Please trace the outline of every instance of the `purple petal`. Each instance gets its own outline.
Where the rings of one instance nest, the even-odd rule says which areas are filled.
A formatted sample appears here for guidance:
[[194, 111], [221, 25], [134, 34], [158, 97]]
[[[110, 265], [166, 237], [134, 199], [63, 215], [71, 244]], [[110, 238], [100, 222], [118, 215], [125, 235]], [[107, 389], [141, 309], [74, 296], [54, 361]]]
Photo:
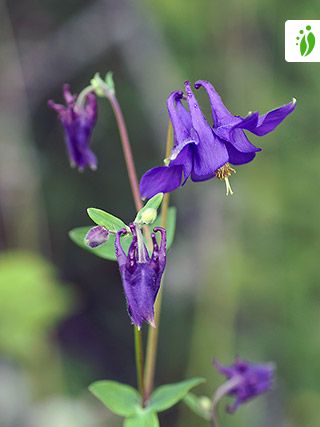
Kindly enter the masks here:
[[254, 152], [244, 153], [237, 150], [231, 143], [227, 142], [225, 142], [229, 157], [229, 163], [233, 164], [234, 165], [239, 165], [248, 163], [252, 161], [255, 157], [256, 153]]
[[220, 138], [232, 144], [235, 148], [237, 150], [244, 153], [252, 153], [257, 152], [262, 150], [256, 147], [249, 141], [247, 137], [243, 131], [243, 129], [248, 129], [253, 126], [257, 124], [258, 120], [258, 113], [254, 113], [244, 118], [234, 117], [232, 121], [228, 124], [213, 129], [213, 132]]
[[151, 198], [156, 194], [162, 192], [164, 193], [173, 191], [181, 185], [183, 167], [179, 165], [177, 166], [168, 166], [156, 167], [149, 170], [142, 176], [140, 183], [140, 193], [143, 198]]
[[153, 322], [154, 318], [154, 304], [159, 288], [159, 283], [155, 279], [155, 272], [145, 263], [137, 263], [133, 272], [131, 273], [126, 269], [124, 270], [122, 275], [125, 294], [127, 302], [129, 315], [132, 321], [136, 326], [141, 327], [143, 322]]
[[181, 165], [183, 168], [183, 175], [184, 175], [182, 184], [183, 186], [189, 177], [192, 171], [193, 166], [193, 162], [194, 144], [190, 142], [186, 145], [185, 145], [176, 158], [170, 162], [170, 167], [175, 166]]
[[228, 160], [228, 154], [224, 143], [217, 137], [213, 133], [203, 114], [193, 93], [189, 82], [185, 82], [186, 93], [187, 95], [187, 100], [192, 119], [193, 126], [197, 133], [200, 141], [194, 152], [193, 170], [191, 175], [192, 181], [201, 181], [209, 179], [215, 175], [215, 171], [225, 164]]
[[199, 80], [194, 85], [197, 90], [202, 86], [206, 91], [209, 97], [210, 103], [211, 105], [212, 115], [214, 123], [214, 127], [218, 127], [230, 123], [234, 116], [230, 112], [225, 106], [220, 96], [211, 83], [203, 80]]
[[181, 92], [182, 96], [177, 97], [176, 100], [176, 108], [178, 112], [178, 114], [185, 127], [188, 129], [192, 129], [192, 122], [190, 113], [185, 107], [182, 102], [183, 92]]
[[[120, 242], [120, 236], [126, 232], [124, 229], [117, 233], [115, 244], [117, 257], [126, 298], [129, 315], [132, 321], [136, 326], [141, 327], [143, 322], [148, 322], [154, 326], [154, 305], [156, 297], [160, 287], [161, 279], [165, 267], [166, 259], [166, 230], [160, 227], [153, 230], [161, 232], [161, 241], [160, 248], [153, 233], [152, 238], [154, 247], [153, 254], [150, 259], [140, 231], [135, 224], [130, 224], [130, 228], [132, 232], [133, 237], [127, 256], [124, 252]], [[146, 255], [141, 258], [141, 251]]]
[[251, 132], [259, 136], [263, 136], [272, 131], [290, 114], [293, 112], [296, 107], [296, 101], [294, 98], [293, 101], [274, 110], [270, 111], [264, 115], [260, 116], [258, 122], [255, 127], [253, 123], [253, 125], [247, 128]]
[[173, 129], [174, 137], [174, 149], [178, 147], [179, 152], [186, 144], [193, 143], [198, 143], [198, 136], [194, 131], [192, 127], [191, 117], [190, 112], [186, 110], [181, 101], [181, 99], [183, 96], [183, 92], [179, 91], [175, 91], [170, 94], [167, 100], [167, 105], [168, 111], [172, 125]]
[[86, 119], [90, 124], [92, 120], [94, 122], [95, 122], [97, 118], [97, 100], [95, 94], [92, 92], [91, 92], [87, 94], [85, 104], [84, 110], [85, 108], [85, 115]]
[[181, 102], [181, 98], [183, 97], [183, 91], [173, 91], [169, 96], [167, 100], [167, 107], [170, 118], [173, 128], [175, 143], [175, 145], [191, 139], [190, 132], [192, 127], [190, 114], [184, 107]]

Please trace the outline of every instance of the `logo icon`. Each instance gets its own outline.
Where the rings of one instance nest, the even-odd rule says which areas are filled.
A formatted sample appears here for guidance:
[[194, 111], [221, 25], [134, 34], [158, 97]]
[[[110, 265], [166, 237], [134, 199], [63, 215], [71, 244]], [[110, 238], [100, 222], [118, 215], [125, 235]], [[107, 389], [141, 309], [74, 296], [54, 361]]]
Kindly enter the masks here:
[[300, 46], [300, 50], [301, 56], [305, 57], [310, 54], [313, 50], [315, 46], [316, 39], [314, 34], [311, 30], [311, 25], [307, 25], [304, 31], [302, 28], [299, 32], [299, 34], [296, 38], [297, 42], [296, 45], [298, 46], [299, 45]]
[[288, 20], [285, 24], [285, 60], [288, 62], [320, 62], [320, 20]]

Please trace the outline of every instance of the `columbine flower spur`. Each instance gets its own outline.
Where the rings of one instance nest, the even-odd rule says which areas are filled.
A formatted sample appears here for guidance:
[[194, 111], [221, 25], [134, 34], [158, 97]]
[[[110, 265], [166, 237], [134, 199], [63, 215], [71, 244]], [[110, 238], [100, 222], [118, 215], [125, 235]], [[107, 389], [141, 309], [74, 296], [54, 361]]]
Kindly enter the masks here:
[[[227, 194], [233, 194], [228, 177], [236, 171], [229, 165], [239, 165], [247, 163], [253, 160], [257, 152], [262, 150], [252, 145], [245, 134], [244, 129], [257, 135], [262, 136], [272, 131], [295, 109], [296, 103], [295, 99], [290, 103], [261, 115], [257, 112], [251, 113], [246, 117], [234, 116], [224, 105], [219, 95], [211, 84], [207, 81], [199, 80], [194, 85], [196, 89], [202, 87], [207, 91], [212, 109], [213, 126], [211, 127], [204, 116], [194, 95], [189, 81], [185, 82], [186, 95], [181, 91], [175, 91], [170, 94], [167, 101], [167, 106], [174, 133], [174, 146], [170, 158], [164, 160], [166, 165], [150, 169], [144, 174], [140, 183], [140, 190], [143, 197], [148, 198], [159, 192], [171, 192], [186, 182], [189, 177], [195, 182], [208, 180], [215, 177], [226, 181]], [[186, 98], [188, 106], [188, 111], [181, 101]]]
[[65, 84], [63, 90], [66, 106], [56, 103], [51, 100], [48, 101], [48, 106], [57, 112], [65, 133], [65, 140], [71, 166], [76, 167], [82, 172], [87, 166], [94, 170], [97, 168], [97, 160], [95, 155], [89, 147], [91, 135], [97, 119], [97, 103], [95, 94], [91, 92], [82, 97], [78, 97], [71, 94], [69, 85]]
[[237, 358], [234, 364], [225, 367], [215, 360], [214, 365], [217, 370], [226, 377], [227, 382], [218, 388], [215, 399], [215, 404], [225, 395], [235, 397], [235, 401], [230, 405], [226, 406], [229, 413], [234, 413], [240, 405], [268, 391], [272, 387], [275, 367], [272, 363], [261, 364], [257, 364], [242, 360]]
[[155, 227], [154, 232], [161, 232], [161, 242], [159, 247], [154, 233], [151, 234], [153, 245], [153, 253], [150, 257], [144, 242], [140, 228], [135, 224], [131, 223], [130, 228], [133, 235], [133, 239], [128, 251], [128, 256], [123, 249], [120, 240], [121, 236], [127, 233], [127, 229], [122, 229], [117, 233], [115, 242], [116, 254], [119, 266], [128, 307], [128, 312], [133, 324], [140, 328], [143, 322], [147, 322], [154, 326], [154, 303], [160, 287], [161, 278], [166, 264], [166, 230], [161, 227]]

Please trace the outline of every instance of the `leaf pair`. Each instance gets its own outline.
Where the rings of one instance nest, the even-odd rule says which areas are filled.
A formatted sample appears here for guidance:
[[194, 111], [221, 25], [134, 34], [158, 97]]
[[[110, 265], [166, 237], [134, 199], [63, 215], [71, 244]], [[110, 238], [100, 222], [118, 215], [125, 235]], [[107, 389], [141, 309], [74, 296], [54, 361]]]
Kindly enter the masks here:
[[194, 378], [177, 383], [161, 386], [152, 393], [150, 399], [144, 407], [142, 405], [141, 397], [137, 390], [128, 385], [123, 384], [113, 381], [98, 381], [90, 385], [89, 390], [112, 412], [117, 415], [125, 417], [124, 427], [159, 427], [159, 422], [157, 414], [170, 408], [183, 399], [192, 388], [204, 382], [204, 378]]
[[[115, 234], [110, 234], [108, 241], [102, 245], [95, 248], [90, 248], [85, 242], [85, 236], [91, 228], [91, 226], [87, 226], [85, 227], [79, 227], [74, 229], [69, 232], [69, 235], [72, 241], [82, 248], [102, 258], [114, 261], [116, 261], [115, 249], [114, 244], [115, 238]], [[104, 227], [115, 233], [121, 229], [127, 227], [125, 223], [120, 219], [100, 209], [92, 208], [88, 208], [88, 214], [90, 217], [96, 224]], [[175, 230], [176, 216], [176, 209], [172, 207], [168, 208], [167, 221], [167, 248], [169, 249], [173, 242]], [[128, 234], [122, 237], [122, 245], [126, 253], [132, 241], [132, 234]], [[153, 224], [154, 228], [161, 225], [161, 216], [160, 214]]]

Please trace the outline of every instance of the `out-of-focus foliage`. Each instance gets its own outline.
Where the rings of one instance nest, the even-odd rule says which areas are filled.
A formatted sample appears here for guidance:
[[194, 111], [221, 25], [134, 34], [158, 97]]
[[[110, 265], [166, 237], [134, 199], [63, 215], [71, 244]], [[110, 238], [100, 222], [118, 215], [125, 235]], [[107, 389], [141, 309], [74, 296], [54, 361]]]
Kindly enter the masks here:
[[0, 254], [0, 354], [15, 360], [36, 359], [48, 344], [49, 335], [66, 314], [71, 310], [71, 298], [70, 291], [64, 287], [58, 280], [56, 272], [52, 265], [40, 256], [25, 252], [13, 251]]

